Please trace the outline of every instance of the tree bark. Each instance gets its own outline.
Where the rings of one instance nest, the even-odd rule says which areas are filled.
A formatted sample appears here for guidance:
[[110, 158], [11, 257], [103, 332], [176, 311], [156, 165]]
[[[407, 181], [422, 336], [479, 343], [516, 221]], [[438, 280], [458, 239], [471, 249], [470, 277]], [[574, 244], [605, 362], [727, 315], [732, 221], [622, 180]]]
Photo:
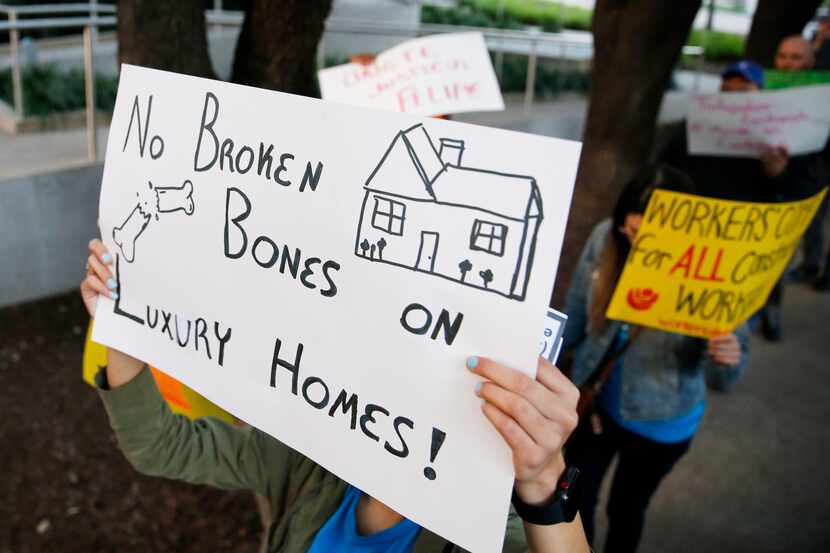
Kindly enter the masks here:
[[237, 83], [310, 96], [318, 96], [319, 92], [316, 80], [316, 55], [318, 44], [323, 33], [325, 20], [331, 8], [332, 0], [285, 0], [278, 2], [271, 0], [251, 0], [244, 21], [236, 49], [231, 80]]
[[760, 0], [756, 9], [747, 41], [745, 52], [745, 57], [755, 61], [766, 67], [773, 66], [775, 54], [780, 40], [788, 36], [801, 34], [805, 26], [815, 14], [822, 0]]
[[119, 62], [211, 78], [216, 77], [209, 58], [203, 0], [119, 0], [117, 33]]
[[663, 94], [669, 83], [672, 71], [701, 4], [700, 0], [597, 0], [593, 17], [594, 53], [592, 72], [592, 84], [582, 152], [559, 271], [552, 301], [558, 307], [563, 307], [564, 298], [581, 249], [595, 224], [610, 214], [621, 189], [647, 159], [653, 141], [656, 119]]

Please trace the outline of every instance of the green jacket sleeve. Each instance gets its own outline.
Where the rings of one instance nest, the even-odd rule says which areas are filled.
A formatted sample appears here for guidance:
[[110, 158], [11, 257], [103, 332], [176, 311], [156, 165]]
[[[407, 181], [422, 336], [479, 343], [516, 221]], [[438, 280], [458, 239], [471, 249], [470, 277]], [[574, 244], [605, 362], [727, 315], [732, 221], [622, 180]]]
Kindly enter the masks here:
[[505, 541], [503, 548], [503, 553], [524, 553], [528, 551], [527, 539], [525, 533], [524, 524], [522, 520], [516, 513], [514, 509], [511, 505], [507, 523], [507, 527]]
[[163, 477], [228, 489], [252, 489], [268, 497], [285, 486], [293, 454], [292, 450], [251, 427], [236, 427], [211, 417], [192, 420], [172, 413], [158, 391], [150, 370], [146, 367], [133, 380], [120, 387], [110, 390], [99, 380], [98, 389], [122, 452], [135, 469], [144, 474]]

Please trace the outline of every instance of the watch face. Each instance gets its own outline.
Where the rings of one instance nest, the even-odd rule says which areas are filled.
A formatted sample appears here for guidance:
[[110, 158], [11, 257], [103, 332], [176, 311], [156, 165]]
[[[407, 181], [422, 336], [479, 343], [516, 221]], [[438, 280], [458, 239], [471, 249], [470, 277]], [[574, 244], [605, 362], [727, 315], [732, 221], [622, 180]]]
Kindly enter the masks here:
[[558, 494], [563, 516], [566, 522], [572, 522], [575, 518], [581, 504], [582, 494], [582, 481], [579, 471], [576, 467], [569, 467], [559, 482], [559, 489]]

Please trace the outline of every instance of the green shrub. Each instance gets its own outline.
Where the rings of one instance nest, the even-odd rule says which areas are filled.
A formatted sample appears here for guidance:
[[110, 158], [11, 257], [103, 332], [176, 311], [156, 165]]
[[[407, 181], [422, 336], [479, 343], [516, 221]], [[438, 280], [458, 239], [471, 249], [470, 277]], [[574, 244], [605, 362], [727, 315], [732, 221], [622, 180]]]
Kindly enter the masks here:
[[514, 29], [524, 27], [520, 22], [510, 17], [506, 17], [499, 21], [494, 17], [485, 12], [476, 10], [468, 6], [463, 5], [457, 8], [445, 8], [437, 6], [423, 6], [421, 12], [421, 20], [423, 23], [494, 28]]
[[[590, 75], [588, 70], [573, 67], [569, 68], [563, 68], [556, 62], [550, 62], [540, 59], [537, 65], [534, 92], [537, 97], [549, 97], [565, 92], [587, 92], [590, 86]], [[524, 92], [527, 76], [527, 56], [508, 54], [504, 56], [500, 83], [502, 92]]]
[[[26, 66], [22, 72], [23, 98], [25, 115], [39, 116], [59, 112], [85, 109], [85, 87], [83, 70], [77, 69], [63, 71], [53, 64]], [[117, 88], [117, 78], [98, 74], [95, 79], [96, 89], [96, 105], [98, 109], [111, 112], [114, 106]], [[0, 72], [0, 99], [13, 106], [11, 70], [7, 69]]]
[[[540, 26], [544, 31], [553, 32], [566, 29], [591, 31], [592, 10], [536, 0], [503, 0], [504, 11], [499, 15], [500, 0], [460, 0], [459, 8], [443, 8], [425, 5], [422, 9], [422, 22], [483, 27], [520, 28], [529, 25]], [[742, 57], [745, 45], [745, 37], [736, 34], [714, 31], [710, 32], [695, 30], [690, 35], [688, 44], [701, 46], [705, 44], [705, 58], [712, 61], [732, 61]]]
[[[565, 28], [585, 30], [590, 29], [591, 10], [572, 6], [565, 6], [557, 3], [534, 0], [503, 0], [503, 6], [504, 10], [502, 16], [508, 19], [517, 21], [525, 25], [531, 25], [540, 26], [544, 31], [555, 32]], [[500, 0], [461, 0], [461, 5], [485, 13], [495, 20], [498, 20]]]
[[499, 0], [462, 0], [457, 8], [445, 8], [434, 6], [422, 6], [421, 19], [424, 23], [428, 23], [511, 29], [522, 28], [529, 25], [538, 26], [549, 32], [557, 32], [563, 28], [589, 30], [592, 12], [582, 8], [532, 0], [504, 0], [504, 10], [499, 14]]
[[716, 31], [694, 30], [690, 35], [687, 43], [691, 45], [704, 46], [704, 55], [707, 60], [713, 61], [730, 62], [742, 58], [744, 54], [746, 40], [744, 36], [730, 33]]

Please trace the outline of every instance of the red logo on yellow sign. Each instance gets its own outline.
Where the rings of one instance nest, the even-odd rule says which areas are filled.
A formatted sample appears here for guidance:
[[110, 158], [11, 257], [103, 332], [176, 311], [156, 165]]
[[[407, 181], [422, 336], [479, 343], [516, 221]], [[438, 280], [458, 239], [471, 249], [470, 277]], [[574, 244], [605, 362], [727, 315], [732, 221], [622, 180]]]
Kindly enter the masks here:
[[654, 291], [650, 288], [641, 289], [637, 288], [631, 288], [627, 295], [627, 302], [634, 310], [643, 311], [650, 309], [659, 298], [659, 294]]

